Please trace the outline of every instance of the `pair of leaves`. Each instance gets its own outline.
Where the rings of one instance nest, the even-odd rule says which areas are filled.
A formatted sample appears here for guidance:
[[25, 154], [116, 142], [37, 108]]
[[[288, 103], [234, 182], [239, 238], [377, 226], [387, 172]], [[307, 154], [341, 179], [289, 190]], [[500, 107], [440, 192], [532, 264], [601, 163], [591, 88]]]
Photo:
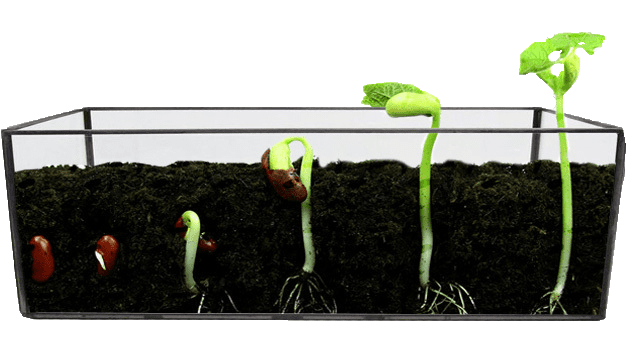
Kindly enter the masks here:
[[[580, 67], [580, 59], [575, 53], [576, 48], [583, 48], [589, 55], [593, 54], [595, 49], [601, 47], [605, 38], [603, 35], [581, 32], [583, 33], [563, 33], [557, 34], [543, 42], [535, 42], [521, 53], [519, 74], [535, 73], [553, 89], [555, 93], [561, 95], [567, 92], [577, 79]], [[551, 67], [556, 64], [564, 64], [564, 69], [557, 77], [551, 73]], [[555, 51], [561, 51], [558, 59], [554, 61], [549, 60], [549, 56]]]
[[362, 87], [365, 94], [361, 104], [369, 105], [373, 107], [385, 107], [388, 100], [392, 97], [400, 93], [409, 92], [422, 94], [427, 93], [410, 84], [405, 84], [393, 82], [386, 82], [384, 83], [369, 84]]

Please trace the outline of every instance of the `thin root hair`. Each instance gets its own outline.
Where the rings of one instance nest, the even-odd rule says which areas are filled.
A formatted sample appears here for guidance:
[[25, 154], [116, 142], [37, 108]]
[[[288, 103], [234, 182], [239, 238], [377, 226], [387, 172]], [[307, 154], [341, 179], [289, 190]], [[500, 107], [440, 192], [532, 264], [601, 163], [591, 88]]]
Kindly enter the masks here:
[[280, 292], [277, 304], [279, 313], [337, 313], [337, 306], [333, 295], [319, 275], [316, 272], [308, 273], [303, 272], [287, 278]]
[[[476, 309], [475, 303], [468, 290], [458, 283], [448, 283], [444, 286], [437, 281], [433, 281], [424, 292], [419, 291], [419, 295], [423, 296], [422, 300], [423, 302], [418, 313], [427, 314], [457, 314], [464, 315], [469, 313], [469, 308]], [[448, 289], [448, 293], [445, 293], [444, 289]]]
[[552, 291], [545, 293], [541, 298], [541, 303], [537, 307], [533, 309], [531, 313], [532, 315], [541, 314], [547, 314], [552, 315], [558, 306], [564, 315], [568, 315], [568, 313], [562, 305], [559, 298], [555, 299], [552, 296]]

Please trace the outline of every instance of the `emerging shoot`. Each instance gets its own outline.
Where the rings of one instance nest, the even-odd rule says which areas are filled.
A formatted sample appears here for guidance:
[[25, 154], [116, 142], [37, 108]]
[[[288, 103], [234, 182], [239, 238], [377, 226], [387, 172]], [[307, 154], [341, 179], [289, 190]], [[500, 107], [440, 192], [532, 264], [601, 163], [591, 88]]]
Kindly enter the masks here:
[[[601, 35], [588, 33], [561, 33], [543, 42], [535, 42], [521, 53], [519, 75], [534, 73], [553, 90], [556, 101], [556, 115], [558, 128], [565, 128], [563, 105], [563, 96], [577, 80], [580, 68], [580, 59], [575, 53], [578, 48], [583, 48], [589, 55], [593, 54], [595, 49], [602, 46], [605, 37]], [[534, 313], [544, 312], [548, 310], [551, 315], [558, 305], [563, 313], [568, 314], [559, 302], [566, 283], [571, 253], [573, 221], [571, 176], [566, 133], [559, 133], [561, 178], [562, 188], [562, 247], [556, 284], [553, 290], [542, 297], [549, 296], [549, 304], [535, 310]], [[557, 76], [552, 73], [551, 67], [558, 64], [562, 65], [563, 69]], [[549, 59], [549, 54], [560, 51], [559, 57], [553, 61]]]
[[[445, 313], [450, 306], [459, 314], [467, 314], [465, 297], [473, 304], [473, 300], [465, 288], [456, 283], [448, 284], [451, 296], [446, 294], [439, 283], [430, 281], [430, 268], [433, 246], [433, 233], [430, 208], [431, 204], [430, 186], [431, 164], [431, 156], [437, 133], [428, 133], [424, 146], [420, 167], [419, 188], [420, 218], [422, 237], [422, 248], [419, 267], [419, 280], [422, 297], [421, 312], [430, 313]], [[387, 113], [392, 117], [423, 116], [432, 117], [432, 128], [438, 128], [440, 123], [440, 115], [441, 111], [440, 102], [436, 97], [411, 85], [390, 82], [366, 85], [363, 89], [366, 95], [361, 103], [377, 107], [385, 107]], [[429, 291], [434, 293], [434, 300], [429, 302]]]
[[[304, 137], [289, 137], [275, 145], [264, 153], [262, 159], [262, 166], [265, 171], [270, 182], [278, 194], [283, 198], [290, 201], [301, 202], [301, 215], [305, 260], [301, 272], [288, 278], [281, 289], [278, 302], [280, 313], [290, 311], [294, 313], [300, 313], [309, 311], [313, 312], [336, 313], [337, 309], [334, 299], [321, 278], [314, 270], [316, 259], [316, 255], [312, 237], [311, 224], [311, 176], [313, 160], [313, 151], [311, 146]], [[290, 159], [290, 149], [289, 144], [294, 141], [299, 141], [304, 145], [305, 151], [302, 161], [300, 177], [296, 174]], [[308, 294], [309, 301], [305, 303], [303, 294]]]
[[[193, 276], [196, 254], [198, 250], [209, 252], [214, 252], [217, 248], [217, 243], [211, 238], [207, 239], [203, 238], [204, 233], [201, 234], [201, 224], [198, 215], [192, 211], [185, 211], [174, 226], [178, 230], [180, 235], [186, 242], [184, 278], [187, 289], [194, 294], [201, 292], [201, 297], [197, 312], [200, 313], [205, 304], [205, 298], [207, 294], [199, 288]], [[228, 301], [234, 312], [239, 312], [233, 300], [226, 289], [222, 289], [222, 293], [219, 297], [218, 303], [220, 307], [219, 313], [223, 312], [226, 305], [226, 301]], [[201, 281], [201, 285], [206, 289], [209, 285], [208, 279], [204, 281]]]
[[193, 276], [193, 273], [198, 244], [200, 237], [200, 220], [197, 214], [192, 211], [185, 211], [176, 224], [176, 228], [182, 228], [187, 227], [187, 231], [183, 237], [186, 242], [186, 247], [184, 265], [184, 279], [187, 289], [193, 293], [198, 293], [199, 291]]

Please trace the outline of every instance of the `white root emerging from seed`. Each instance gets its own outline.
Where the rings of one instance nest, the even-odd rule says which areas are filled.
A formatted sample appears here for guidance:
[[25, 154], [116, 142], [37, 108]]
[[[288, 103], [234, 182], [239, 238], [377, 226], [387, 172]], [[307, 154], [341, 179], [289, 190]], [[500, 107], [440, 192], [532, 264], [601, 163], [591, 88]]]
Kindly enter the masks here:
[[97, 251], [94, 251], [96, 257], [99, 263], [103, 270], [107, 270], [102, 254]]

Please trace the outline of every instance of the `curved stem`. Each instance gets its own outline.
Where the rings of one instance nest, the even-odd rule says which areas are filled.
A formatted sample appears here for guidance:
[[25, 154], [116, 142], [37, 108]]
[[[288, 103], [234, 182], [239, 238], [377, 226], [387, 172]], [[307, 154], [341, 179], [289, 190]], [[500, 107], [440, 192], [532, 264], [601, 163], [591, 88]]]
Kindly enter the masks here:
[[200, 221], [198, 215], [192, 211], [186, 211], [182, 216], [184, 222], [188, 229], [184, 238], [186, 241], [186, 246], [184, 266], [184, 277], [187, 288], [193, 293], [197, 293], [198, 291], [193, 275], [195, 260], [200, 233]]
[[[422, 249], [419, 268], [419, 277], [420, 285], [427, 295], [429, 281], [429, 274], [431, 258], [433, 246], [433, 232], [432, 228], [430, 206], [431, 202], [430, 189], [431, 161], [432, 150], [438, 133], [430, 133], [427, 137], [423, 149], [423, 154], [420, 166], [419, 185], [420, 216], [422, 236]], [[440, 114], [433, 114], [432, 128], [438, 128], [440, 121]]]
[[[556, 285], [550, 297], [552, 304], [560, 299], [566, 282], [571, 252], [572, 238], [572, 194], [570, 164], [568, 157], [568, 147], [566, 133], [559, 133], [560, 146], [562, 194], [562, 248]], [[556, 112], [558, 128], [564, 128], [563, 98], [562, 94], [556, 94]]]
[[312, 273], [315, 266], [315, 248], [313, 244], [311, 226], [311, 177], [313, 161], [313, 151], [311, 146], [305, 138], [301, 137], [291, 137], [282, 141], [288, 144], [294, 141], [298, 141], [302, 143], [305, 149], [300, 172], [300, 177], [302, 184], [306, 187], [307, 193], [307, 197], [301, 204], [301, 213], [303, 240], [305, 255], [305, 260], [302, 270], [308, 273]]

